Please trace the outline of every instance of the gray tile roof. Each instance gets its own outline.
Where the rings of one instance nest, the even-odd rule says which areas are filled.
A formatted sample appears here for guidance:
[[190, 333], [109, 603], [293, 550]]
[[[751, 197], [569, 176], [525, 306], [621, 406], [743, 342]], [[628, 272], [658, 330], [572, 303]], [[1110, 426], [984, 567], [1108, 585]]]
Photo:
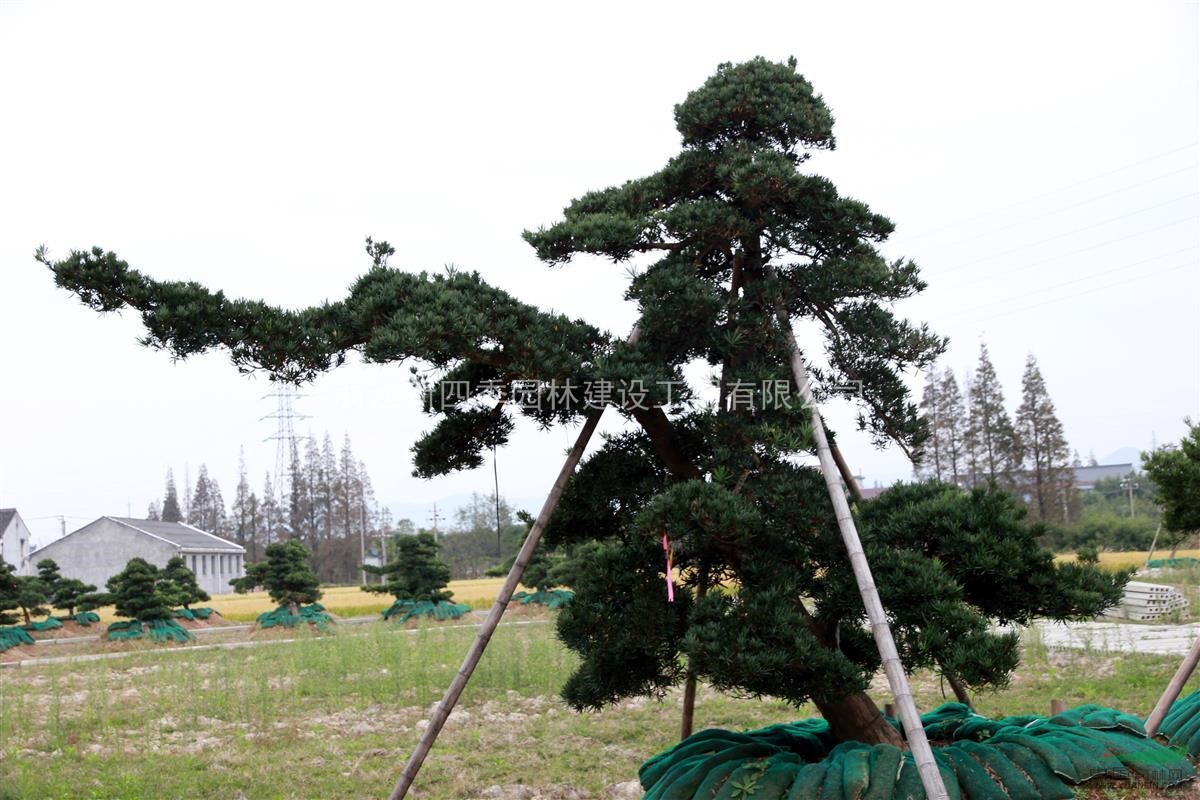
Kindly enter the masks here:
[[243, 553], [245, 548], [235, 543], [205, 532], [192, 526], [180, 523], [117, 517], [108, 517], [114, 521], [166, 540], [186, 550], [223, 551], [237, 553]]
[[1132, 463], [1118, 464], [1073, 467], [1076, 486], [1091, 485], [1098, 480], [1106, 478], [1122, 478], [1133, 472], [1134, 468]]
[[17, 512], [16, 508], [7, 508], [5, 509], [0, 509], [0, 532], [2, 532], [6, 529]]

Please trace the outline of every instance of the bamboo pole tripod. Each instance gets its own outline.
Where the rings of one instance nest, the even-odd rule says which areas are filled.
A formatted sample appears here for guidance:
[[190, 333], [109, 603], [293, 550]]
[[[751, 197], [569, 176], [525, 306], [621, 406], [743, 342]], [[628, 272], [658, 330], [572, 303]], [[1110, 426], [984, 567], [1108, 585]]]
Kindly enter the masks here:
[[[923, 728], [843, 489], [839, 481], [839, 464], [849, 474], [845, 461], [834, 457], [808, 379], [808, 373], [792, 332], [790, 321], [780, 306], [777, 313], [791, 353], [791, 368], [802, 398], [811, 410], [813, 432], [825, 481], [884, 667], [928, 800], [948, 800], [948, 795]], [[427, 726], [389, 796], [389, 800], [403, 800], [481, 658], [539, 542], [544, 531], [598, 424], [603, 412], [602, 408], [590, 412], [512, 566], [492, 608], [472, 643], [460, 668], [431, 717]], [[635, 343], [640, 333], [636, 325], [627, 342]], [[849, 484], [858, 493], [851, 474]]]

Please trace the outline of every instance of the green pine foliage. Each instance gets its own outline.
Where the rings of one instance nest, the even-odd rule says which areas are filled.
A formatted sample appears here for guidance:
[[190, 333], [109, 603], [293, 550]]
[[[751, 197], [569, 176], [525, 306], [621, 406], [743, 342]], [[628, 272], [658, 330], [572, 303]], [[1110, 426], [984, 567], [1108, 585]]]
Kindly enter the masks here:
[[363, 587], [368, 592], [391, 594], [397, 601], [429, 601], [435, 604], [450, 600], [454, 594], [445, 589], [450, 580], [450, 568], [438, 558], [439, 545], [431, 533], [423, 532], [413, 535], [402, 535], [395, 538], [395, 559], [383, 566], [364, 565], [363, 569], [370, 574], [384, 577], [386, 582], [378, 584], [368, 584]]
[[1174, 547], [1190, 534], [1200, 533], [1200, 426], [1185, 419], [1188, 431], [1178, 446], [1168, 446], [1143, 454], [1143, 470], [1157, 488], [1157, 501], [1163, 510], [1162, 520], [1164, 529], [1168, 534], [1165, 540], [1167, 546]]
[[1016, 412], [1016, 430], [1022, 444], [1025, 472], [1023, 487], [1031, 497], [1031, 512], [1034, 518], [1045, 521], [1066, 523], [1078, 515], [1078, 502], [1070, 460], [1071, 456], [1062, 424], [1059, 420], [1035, 357], [1031, 353], [1027, 359], [1022, 381], [1022, 401]]
[[18, 586], [17, 576], [12, 566], [0, 558], [0, 626], [4, 626], [16, 624], [20, 618], [14, 613], [18, 608], [17, 598]]
[[1005, 408], [1002, 388], [990, 358], [986, 344], [981, 344], [979, 362], [968, 388], [969, 404], [965, 443], [970, 484], [975, 485], [990, 481], [1010, 489], [1016, 482], [1023, 454], [1022, 445], [1012, 421]]
[[165, 494], [160, 513], [161, 520], [167, 522], [182, 522], [183, 516], [172, 471], [168, 469], [166, 480]]
[[[812, 150], [833, 150], [832, 113], [795, 66], [758, 59], [726, 65], [674, 109], [683, 149], [656, 173], [584, 195], [569, 204], [558, 222], [524, 235], [539, 257], [553, 267], [583, 255], [639, 264], [625, 297], [639, 308], [637, 335], [629, 340], [521, 302], [469, 273], [411, 274], [387, 266], [393, 247], [367, 240], [372, 266], [341, 301], [296, 311], [228, 297], [195, 284], [155, 281], [99, 247], [53, 262], [39, 251], [57, 281], [96, 311], [135, 308], [147, 329], [144, 342], [181, 358], [224, 346], [239, 370], [264, 370], [277, 380], [303, 382], [343, 362], [352, 350], [371, 362], [420, 361], [423, 410], [439, 421], [414, 447], [415, 474], [429, 476], [480, 466], [486, 450], [506, 443], [518, 413], [543, 426], [573, 423], [593, 412], [584, 404], [615, 408], [632, 426], [610, 438], [580, 466], [546, 532], [548, 546], [586, 548], [587, 558], [573, 558], [575, 600], [558, 616], [559, 634], [581, 659], [564, 692], [575, 707], [595, 707], [635, 694], [662, 694], [690, 671], [719, 689], [816, 703], [839, 738], [895, 736], [863, 692], [879, 662], [820, 474], [801, 462], [813, 451], [809, 412], [799, 402], [782, 325], [801, 323], [818, 337], [803, 343], [821, 399], [846, 386], [862, 430], [913, 455], [931, 435], [904, 381], [907, 374], [929, 368], [946, 347], [944, 338], [896, 316], [895, 305], [925, 288], [915, 263], [884, 258], [879, 249], [894, 229], [890, 221], [803, 167]], [[1086, 567], [1056, 568], [1010, 496], [924, 483], [859, 508], [862, 534], [907, 667], [941, 666], [971, 686], [1001, 685], [1016, 662], [1015, 640], [988, 629], [995, 619], [1023, 621], [1040, 612], [1063, 618], [1092, 615], [1117, 598], [1120, 581]], [[684, 369], [707, 364], [720, 386], [716, 404], [702, 404]], [[512, 404], [514, 381], [540, 381], [539, 403]], [[667, 602], [665, 536], [676, 568], [675, 602]], [[266, 564], [252, 565], [242, 586], [269, 585]]]
[[180, 556], [175, 556], [168, 560], [163, 570], [162, 577], [163, 587], [168, 596], [171, 605], [188, 609], [191, 604], [211, 600], [210, 596], [198, 585], [195, 575], [186, 565], [186, 561]]
[[171, 599], [168, 587], [164, 584], [162, 572], [154, 565], [139, 557], [135, 557], [129, 561], [123, 570], [109, 579], [106, 585], [115, 607], [115, 615], [143, 622], [171, 619]]
[[26, 625], [31, 624], [35, 616], [44, 616], [49, 614], [50, 588], [36, 576], [17, 576], [16, 581], [15, 601], [22, 614]]
[[49, 591], [47, 603], [53, 608], [66, 611], [68, 616], [73, 616], [78, 612], [88, 611], [103, 604], [95, 602], [96, 587], [74, 578], [66, 578], [61, 575], [58, 565], [51, 559], [42, 559], [36, 563], [39, 579], [48, 587]]
[[317, 577], [309, 565], [309, 551], [298, 541], [293, 539], [283, 542], [275, 542], [265, 548], [265, 561], [247, 565], [244, 577], [232, 580], [231, 584], [237, 593], [247, 593], [263, 587], [276, 604], [288, 607], [295, 616], [300, 605], [316, 603], [322, 595]]

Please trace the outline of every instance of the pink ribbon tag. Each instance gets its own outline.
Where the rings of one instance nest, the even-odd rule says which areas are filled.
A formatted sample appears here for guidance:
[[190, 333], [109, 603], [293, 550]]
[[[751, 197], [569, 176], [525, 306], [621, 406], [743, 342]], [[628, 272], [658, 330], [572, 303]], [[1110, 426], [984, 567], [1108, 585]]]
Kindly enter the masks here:
[[668, 602], [674, 603], [673, 571], [672, 556], [669, 542], [668, 535], [664, 533], [662, 541], [666, 557], [666, 574], [667, 594]]

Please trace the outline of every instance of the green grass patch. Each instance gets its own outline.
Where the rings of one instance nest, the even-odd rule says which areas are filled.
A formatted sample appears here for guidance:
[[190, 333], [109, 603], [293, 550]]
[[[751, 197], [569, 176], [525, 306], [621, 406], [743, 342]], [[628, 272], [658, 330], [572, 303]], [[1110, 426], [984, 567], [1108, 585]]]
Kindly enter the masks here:
[[[297, 641], [243, 649], [164, 654], [156, 649], [139, 650], [118, 661], [52, 665], [0, 672], [0, 798], [6, 800], [186, 798], [325, 798], [385, 796], [419, 736], [422, 723], [458, 668], [475, 630], [427, 625], [408, 631], [380, 622], [319, 635], [297, 628]], [[552, 624], [501, 626], [417, 783], [424, 799], [478, 797], [488, 786], [527, 783], [550, 795], [569, 786], [598, 798], [612, 795], [612, 785], [633, 779], [642, 760], [676, 741], [679, 721], [677, 693], [660, 702], [636, 699], [591, 715], [571, 712], [556, 695], [577, 662], [554, 637]], [[1008, 689], [976, 696], [978, 710], [989, 715], [1048, 712], [1051, 698], [1075, 704], [1095, 702], [1145, 715], [1177, 665], [1177, 658], [1046, 650], [1029, 637], [1026, 661]], [[812, 708], [796, 709], [778, 701], [732, 698], [702, 688], [697, 708], [697, 726], [742, 729], [814, 715]], [[944, 701], [944, 690], [934, 676], [919, 673], [912, 682], [919, 707], [927, 710]], [[877, 679], [872, 693], [881, 704], [888, 700], [885, 684]]]

